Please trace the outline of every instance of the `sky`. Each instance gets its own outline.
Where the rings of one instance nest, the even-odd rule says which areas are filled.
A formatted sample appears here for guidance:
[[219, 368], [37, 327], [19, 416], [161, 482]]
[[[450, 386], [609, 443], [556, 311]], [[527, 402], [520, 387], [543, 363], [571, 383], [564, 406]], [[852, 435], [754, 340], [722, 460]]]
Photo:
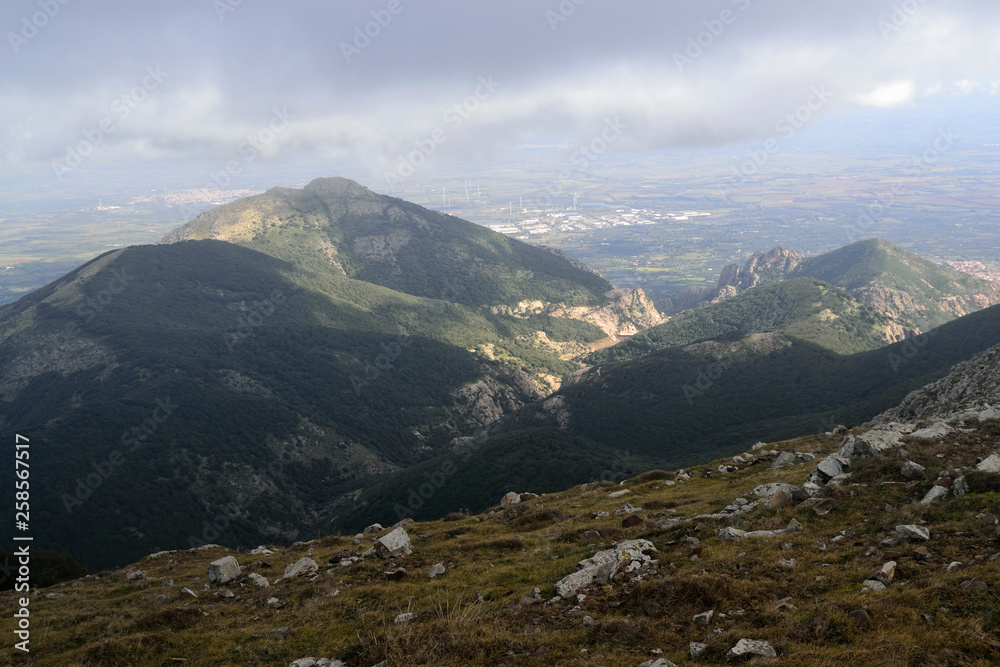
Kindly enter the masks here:
[[339, 2], [312, 0], [173, 0], [166, 2], [102, 0], [6, 0], [0, 16], [0, 180], [30, 174], [62, 183], [87, 169], [171, 166], [222, 172], [254, 162], [285, 166], [334, 162], [375, 180], [429, 163], [445, 168], [470, 159], [489, 160], [514, 146], [614, 144], [614, 150], [690, 150], [764, 139], [815, 118], [962, 103], [987, 110], [996, 109], [1000, 92], [1000, 5], [996, 0], [710, 0], [386, 0]]

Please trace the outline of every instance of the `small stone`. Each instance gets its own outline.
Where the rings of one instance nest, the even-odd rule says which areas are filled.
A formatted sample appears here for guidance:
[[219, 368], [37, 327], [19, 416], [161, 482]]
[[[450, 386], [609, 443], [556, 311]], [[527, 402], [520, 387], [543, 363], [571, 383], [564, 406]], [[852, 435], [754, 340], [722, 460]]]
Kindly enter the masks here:
[[659, 659], [647, 661], [639, 664], [638, 667], [677, 667], [674, 663], [660, 657]]
[[931, 487], [931, 488], [920, 502], [922, 504], [930, 504], [940, 499], [944, 498], [949, 495], [949, 490], [947, 486], [937, 485], [937, 484]]
[[317, 563], [310, 558], [305, 557], [285, 568], [283, 579], [291, 579], [301, 576], [305, 576], [317, 573], [319, 568]]
[[829, 630], [832, 619], [831, 615], [828, 613], [824, 613], [814, 619], [813, 624], [814, 635], [815, 635], [817, 639], [822, 639], [825, 637]]
[[376, 523], [371, 525], [370, 525], [363, 530], [362, 536], [367, 536], [372, 534], [381, 532], [383, 529], [383, 525]]
[[609, 494], [609, 498], [617, 499], [632, 492], [628, 489], [621, 489], [623, 490], [616, 491]]
[[865, 609], [858, 609], [849, 613], [848, 616], [855, 624], [863, 627], [871, 624], [872, 620], [870, 615]]
[[626, 502], [619, 506], [615, 512], [616, 515], [620, 515], [631, 514], [639, 511], [642, 509], [633, 506], [629, 503]]
[[946, 568], [946, 572], [949, 573], [961, 567], [962, 567], [963, 563], [959, 562], [951, 562]]
[[780, 558], [778, 561], [778, 565], [784, 569], [788, 569], [789, 570], [794, 569], [798, 565], [794, 559], [787, 559]]
[[835, 501], [831, 498], [826, 498], [812, 508], [816, 514], [822, 516], [829, 514], [836, 505]]
[[215, 596], [223, 598], [228, 599], [234, 598], [236, 596], [227, 588], [221, 588], [214, 593]]
[[520, 494], [512, 491], [507, 493], [500, 501], [501, 506], [507, 506], [521, 502], [520, 498]]
[[710, 624], [715, 613], [714, 610], [710, 610], [693, 616], [692, 622], [707, 626]]
[[792, 598], [786, 597], [774, 604], [771, 608], [774, 611], [785, 612], [792, 611], [796, 611], [797, 607], [791, 602]]
[[166, 595], [157, 595], [153, 602], [153, 608], [158, 608], [170, 602], [171, 598]]
[[594, 530], [588, 530], [583, 535], [584, 539], [588, 540], [593, 542], [602, 540], [602, 536], [598, 531]]
[[863, 582], [863, 586], [868, 589], [874, 591], [882, 591], [886, 589], [886, 586], [882, 582], [875, 580], [866, 580]]
[[271, 585], [266, 578], [261, 575], [257, 573], [251, 573], [248, 577], [249, 581], [259, 588], [267, 588]]
[[587, 615], [583, 616], [582, 621], [581, 621], [584, 626], [589, 627], [593, 625], [594, 621], [594, 620], [591, 616]]
[[404, 624], [416, 619], [418, 614], [410, 612], [408, 613], [403, 613], [396, 616], [393, 623], [400, 624]]
[[989, 589], [988, 584], [985, 582], [977, 580], [968, 580], [963, 582], [959, 585], [965, 589], [983, 592], [987, 592]]
[[273, 551], [270, 550], [263, 546], [260, 546], [250, 551], [250, 555], [267, 556], [273, 555]]
[[1000, 454], [994, 453], [978, 464], [977, 471], [996, 473], [1000, 472]]
[[998, 519], [993, 513], [987, 513], [980, 516], [980, 521], [983, 526], [990, 527], [994, 526], [998, 524]]
[[689, 642], [689, 651], [691, 658], [696, 660], [702, 657], [708, 649], [709, 647], [707, 644], [695, 642]]
[[125, 578], [129, 581], [138, 581], [142, 580], [146, 578], [146, 574], [143, 570], [139, 570], [128, 573]]
[[291, 630], [287, 625], [282, 627], [274, 628], [266, 633], [265, 637], [269, 639], [284, 639], [292, 634]]
[[902, 525], [896, 527], [896, 533], [897, 537], [900, 541], [907, 542], [926, 541], [930, 539], [930, 533], [928, 529], [924, 527], [916, 525]]
[[746, 657], [777, 657], [777, 653], [773, 646], [768, 642], [760, 640], [741, 639], [727, 654], [727, 659], [741, 658]]
[[431, 567], [428, 571], [428, 578], [433, 580], [438, 578], [446, 573], [446, 569], [443, 563], [437, 563]]
[[181, 589], [180, 593], [181, 595], [185, 595], [193, 598], [197, 598], [198, 597], [196, 593], [190, 589], [185, 587]]
[[895, 569], [898, 564], [894, 561], [888, 561], [869, 575], [867, 579], [878, 581], [886, 585], [890, 584], [894, 580]]
[[529, 607], [535, 605], [540, 601], [537, 598], [530, 596], [525, 595], [520, 598], [520, 605], [523, 607]]

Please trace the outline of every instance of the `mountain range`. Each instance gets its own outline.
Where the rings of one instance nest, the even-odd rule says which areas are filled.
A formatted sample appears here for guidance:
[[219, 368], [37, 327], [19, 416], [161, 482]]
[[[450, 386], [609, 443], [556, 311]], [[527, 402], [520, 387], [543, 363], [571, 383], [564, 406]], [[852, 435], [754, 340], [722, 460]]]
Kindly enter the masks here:
[[[996, 292], [878, 240], [808, 259], [777, 251], [749, 262], [726, 297], [667, 319], [640, 290], [617, 289], [600, 275], [556, 250], [530, 246], [471, 223], [373, 192], [344, 178], [315, 180], [301, 190], [278, 188], [206, 212], [168, 235], [161, 244], [111, 251], [0, 311], [0, 427], [32, 438], [32, 482], [45, 490], [34, 501], [38, 544], [68, 552], [90, 569], [117, 565], [153, 552], [215, 542], [232, 545], [290, 542], [393, 518], [435, 518], [459, 509], [482, 510], [512, 487], [551, 493], [587, 481], [619, 478], [656, 467], [691, 465], [742, 450], [757, 440], [774, 440], [861, 423], [1000, 340], [1000, 309], [986, 308]], [[901, 312], [886, 290], [909, 294], [924, 309]]]

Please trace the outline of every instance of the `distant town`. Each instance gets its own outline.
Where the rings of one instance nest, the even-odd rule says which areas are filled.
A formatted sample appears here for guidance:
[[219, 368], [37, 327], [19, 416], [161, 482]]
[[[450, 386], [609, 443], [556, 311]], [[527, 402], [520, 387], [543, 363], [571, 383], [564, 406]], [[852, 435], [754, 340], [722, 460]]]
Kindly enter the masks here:
[[521, 209], [522, 214], [535, 216], [521, 220], [499, 223], [485, 224], [491, 230], [523, 240], [532, 236], [560, 232], [588, 231], [616, 227], [652, 225], [666, 221], [686, 221], [702, 217], [710, 217], [711, 213], [696, 211], [670, 212], [662, 212], [646, 208], [639, 209], [626, 207], [600, 210], [590, 209], [547, 213], [542, 211]]
[[1000, 271], [991, 269], [980, 262], [976, 261], [960, 261], [948, 263], [948, 266], [955, 269], [969, 274], [979, 278], [1000, 283]]

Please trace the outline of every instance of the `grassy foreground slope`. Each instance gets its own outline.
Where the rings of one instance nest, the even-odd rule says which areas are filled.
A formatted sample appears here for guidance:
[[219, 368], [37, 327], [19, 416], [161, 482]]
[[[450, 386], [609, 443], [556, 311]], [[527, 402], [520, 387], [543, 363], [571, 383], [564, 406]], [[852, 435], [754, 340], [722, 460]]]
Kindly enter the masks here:
[[[760, 506], [736, 518], [711, 517], [738, 498], [755, 499], [754, 488], [769, 483], [801, 484], [815, 463], [769, 471], [770, 453], [752, 463], [724, 461], [689, 469], [690, 481], [672, 472], [648, 472], [622, 484], [595, 483], [486, 512], [407, 526], [413, 555], [388, 559], [369, 556], [350, 563], [388, 529], [360, 538], [330, 536], [261, 554], [217, 548], [173, 552], [145, 558], [128, 567], [44, 589], [31, 600], [33, 666], [91, 665], [140, 667], [185, 662], [189, 664], [287, 665], [306, 656], [340, 659], [352, 667], [434, 665], [631, 667], [661, 657], [686, 666], [691, 641], [707, 645], [697, 664], [727, 665], [726, 654], [743, 638], [770, 642], [779, 657], [753, 664], [838, 665], [995, 665], [1000, 659], [997, 560], [1000, 556], [995, 513], [1000, 500], [998, 475], [976, 477], [969, 494], [923, 505], [916, 502], [933, 486], [937, 469], [962, 472], [996, 449], [1000, 423], [990, 422], [940, 441], [907, 438], [907, 457], [928, 471], [912, 480], [899, 474], [903, 460], [898, 449], [855, 463], [851, 480], [821, 492], [829, 513], [819, 514], [807, 505]], [[646, 539], [655, 547], [656, 565], [583, 590], [584, 599], [556, 599], [553, 584], [576, 569], [577, 562], [626, 539]], [[233, 597], [218, 596], [219, 586], [206, 586], [207, 564], [230, 554], [242, 565], [242, 577], [225, 585]], [[734, 522], [742, 530], [782, 529], [795, 519], [803, 530], [774, 538], [722, 542], [717, 533]], [[824, 455], [835, 448], [838, 437], [812, 436], [770, 447]], [[904, 524], [923, 524], [930, 530], [929, 542], [889, 545], [882, 542]], [[872, 571], [894, 562], [895, 575], [883, 592], [861, 588]], [[304, 557], [319, 564], [316, 574], [279, 581], [285, 568]], [[252, 572], [276, 583], [262, 590], [247, 577]], [[623, 500], [642, 510], [614, 515]], [[639, 526], [622, 528], [622, 518], [638, 515]], [[445, 573], [431, 580], [427, 572], [440, 562]], [[13, 594], [3, 595], [5, 608], [16, 609]], [[704, 624], [693, 618], [710, 610], [715, 614]], [[721, 463], [733, 465], [728, 473], [714, 472]], [[627, 496], [612, 499], [610, 493], [627, 489]]]

